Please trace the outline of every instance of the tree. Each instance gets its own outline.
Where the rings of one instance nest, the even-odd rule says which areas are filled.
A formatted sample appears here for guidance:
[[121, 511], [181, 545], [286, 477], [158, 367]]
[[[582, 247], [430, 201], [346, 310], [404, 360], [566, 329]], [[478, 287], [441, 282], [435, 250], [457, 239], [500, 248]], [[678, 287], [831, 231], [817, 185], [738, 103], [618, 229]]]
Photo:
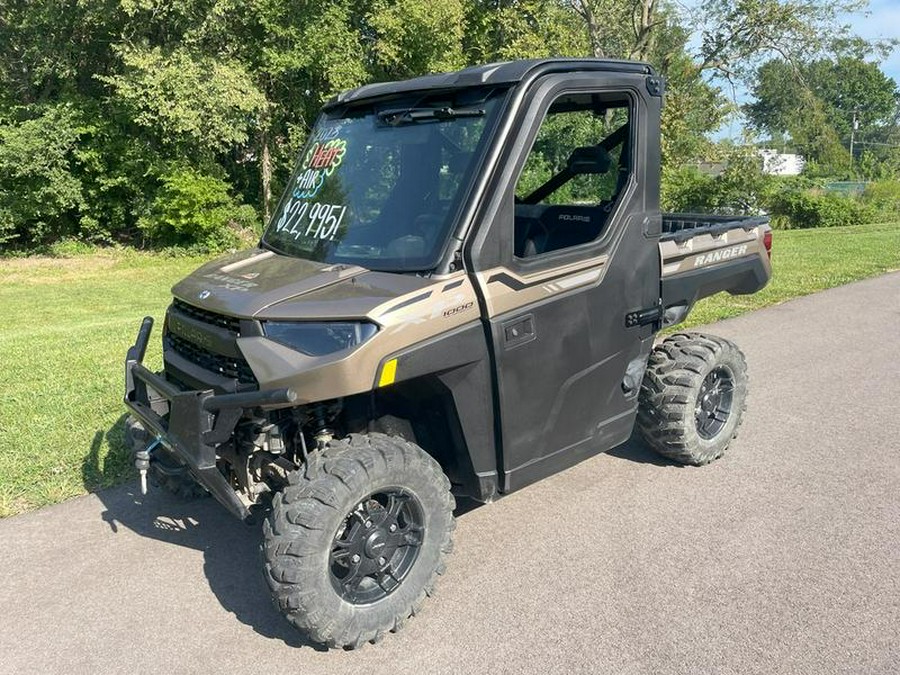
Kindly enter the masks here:
[[366, 19], [374, 34], [373, 53], [375, 64], [374, 75], [380, 79], [403, 79], [425, 73], [455, 70], [466, 65], [462, 50], [462, 38], [465, 27], [465, 6], [461, 0], [444, 0], [434, 3], [425, 3], [420, 0], [375, 0]]
[[588, 44], [581, 29], [581, 22], [566, 4], [557, 0], [469, 0], [466, 16], [466, 28], [462, 42], [466, 61], [471, 64], [527, 58], [539, 58], [553, 56], [582, 56], [589, 53]]
[[795, 123], [797, 115], [797, 100], [807, 91], [824, 105], [832, 127], [841, 137], [849, 137], [854, 111], [867, 125], [880, 126], [891, 122], [896, 114], [900, 93], [895, 82], [884, 74], [876, 63], [853, 57], [840, 57], [836, 59], [819, 59], [806, 64], [793, 65], [781, 60], [769, 61], [759, 68], [751, 92], [755, 100], [744, 108], [749, 121], [756, 129], [773, 135], [784, 134]]
[[119, 105], [126, 110], [131, 120], [157, 136], [163, 145], [171, 146], [186, 154], [196, 152], [210, 156], [247, 143], [250, 132], [249, 121], [264, 109], [267, 102], [265, 96], [255, 85], [249, 73], [239, 63], [193, 54], [183, 47], [167, 53], [157, 47], [149, 49], [122, 49], [123, 71], [116, 75], [99, 77], [110, 85]]
[[[62, 235], [103, 241], [138, 236], [138, 224], [193, 203], [198, 210], [210, 194], [246, 221], [245, 203], [254, 205], [265, 220], [322, 103], [341, 90], [377, 80], [402, 78], [479, 63], [533, 57], [589, 55], [647, 60], [666, 77], [668, 94], [663, 119], [664, 163], [674, 167], [708, 153], [709, 135], [731, 110], [721, 90], [723, 78], [741, 77], [773, 54], [792, 65], [813, 62], [812, 53], [866, 54], [867, 45], [840, 37], [839, 12], [864, 4], [862, 0], [708, 0], [688, 12], [675, 0], [330, 0], [323, 2], [287, 2], [275, 0], [0, 0], [0, 140], [0, 237], [34, 244]], [[818, 94], [807, 102], [811, 112], [827, 118], [831, 113]], [[180, 188], [193, 180], [210, 190], [194, 192]], [[702, 33], [701, 45], [692, 51], [691, 31]], [[15, 148], [31, 155], [17, 165]]]
[[663, 0], [570, 0], [567, 5], [586, 36], [590, 52], [596, 57], [637, 59], [651, 62], [666, 80], [666, 104], [663, 110], [663, 162], [667, 165], [699, 158], [706, 153], [709, 134], [721, 126], [730, 109], [720, 89], [702, 76], [702, 70], [687, 49], [691, 35], [682, 15], [674, 3]]
[[72, 170], [72, 164], [76, 162], [75, 152], [81, 136], [88, 131], [78, 110], [65, 105], [47, 108], [41, 116], [18, 125], [0, 127], [0, 190], [0, 243], [20, 236], [17, 226], [20, 221], [30, 221], [37, 237], [49, 232], [56, 235], [66, 234], [62, 226], [85, 200], [82, 182]]
[[854, 116], [862, 129], [857, 139], [885, 138], [887, 129], [895, 126], [900, 98], [896, 83], [882, 72], [877, 63], [851, 56], [842, 56], [835, 59], [819, 59], [806, 63], [792, 64], [780, 59], [767, 62], [759, 68], [751, 91], [755, 101], [743, 107], [748, 121], [757, 130], [794, 148], [822, 167], [841, 170], [849, 164], [848, 148]]
[[694, 56], [698, 69], [731, 79], [750, 79], [760, 63], [778, 57], [791, 64], [812, 60], [815, 55], [891, 49], [897, 41], [891, 40], [865, 41], [860, 38], [848, 38], [852, 33], [844, 18], [847, 14], [860, 11], [868, 5], [868, 0], [706, 0], [687, 12], [686, 23], [701, 36], [701, 45]]
[[[662, 0], [570, 0], [567, 4], [581, 21], [593, 55], [645, 59], [656, 65], [668, 81], [668, 96], [663, 121], [664, 164], [697, 158], [706, 151], [708, 134], [719, 126], [731, 110], [715, 82], [750, 81], [759, 63], [776, 55], [787, 68], [820, 54], [879, 54], [896, 43], [890, 40], [871, 43], [850, 37], [842, 15], [865, 8], [867, 0], [827, 0], [819, 3], [806, 0], [709, 0], [687, 8]], [[819, 120], [831, 113], [814, 98], [801, 97], [799, 107], [796, 92], [780, 91], [774, 94], [796, 119], [803, 114], [807, 120]], [[840, 151], [837, 139], [843, 129], [839, 126], [836, 132], [805, 139], [818, 145], [816, 155], [831, 162]], [[839, 61], [851, 81], [858, 82], [872, 74], [854, 71], [860, 59], [847, 56]], [[864, 95], [862, 91], [850, 96], [836, 79], [832, 83], [832, 98], [843, 97], [844, 102]], [[688, 38], [692, 31], [701, 35], [699, 47], [689, 53]], [[877, 88], [881, 83], [872, 81], [867, 86]]]

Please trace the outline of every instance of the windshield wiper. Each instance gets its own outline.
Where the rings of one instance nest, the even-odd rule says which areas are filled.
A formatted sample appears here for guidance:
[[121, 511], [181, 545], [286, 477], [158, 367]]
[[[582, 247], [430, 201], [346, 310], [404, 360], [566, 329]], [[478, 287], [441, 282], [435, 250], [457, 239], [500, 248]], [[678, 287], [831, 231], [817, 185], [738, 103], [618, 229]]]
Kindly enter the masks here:
[[450, 107], [432, 108], [425, 107], [421, 108], [413, 108], [394, 109], [381, 111], [377, 115], [378, 119], [383, 123], [393, 126], [416, 123], [420, 121], [439, 120], [446, 120], [465, 117], [480, 117], [485, 115], [485, 110], [476, 108], [454, 108]]

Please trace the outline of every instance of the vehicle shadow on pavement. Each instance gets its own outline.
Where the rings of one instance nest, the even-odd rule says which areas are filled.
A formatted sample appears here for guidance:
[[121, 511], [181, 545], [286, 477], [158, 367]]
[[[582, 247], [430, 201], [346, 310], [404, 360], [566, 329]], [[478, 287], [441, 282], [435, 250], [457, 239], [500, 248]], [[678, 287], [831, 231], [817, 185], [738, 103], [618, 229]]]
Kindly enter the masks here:
[[308, 646], [323, 651], [323, 646], [311, 642], [289, 625], [270, 601], [270, 594], [261, 570], [260, 547], [262, 536], [261, 527], [247, 525], [233, 518], [210, 497], [187, 502], [156, 488], [151, 488], [146, 496], [142, 496], [136, 483], [130, 483], [122, 487], [98, 492], [97, 496], [106, 507], [101, 517], [115, 533], [125, 528], [139, 535], [165, 543], [188, 547], [203, 552], [203, 570], [210, 588], [223, 608], [261, 635], [280, 640], [292, 647]]
[[608, 455], [638, 463], [651, 464], [658, 466], [685, 468], [681, 464], [660, 455], [649, 447], [637, 433], [634, 433], [628, 441], [607, 451]]
[[[114, 534], [125, 528], [141, 536], [165, 543], [202, 551], [204, 572], [211, 590], [223, 608], [261, 635], [282, 641], [292, 647], [307, 646], [320, 651], [327, 651], [324, 646], [312, 642], [289, 625], [273, 604], [261, 570], [262, 527], [242, 523], [230, 515], [211, 497], [186, 501], [152, 486], [146, 496], [141, 495], [136, 480], [125, 485], [95, 492], [105, 509], [101, 516]], [[83, 463], [85, 486], [95, 488], [122, 468], [122, 455], [129, 456], [121, 441], [124, 416], [104, 434], [112, 450], [101, 464], [100, 455], [104, 433], [99, 430]], [[636, 436], [607, 454], [626, 460], [663, 466], [680, 466], [657, 455]], [[483, 505], [472, 500], [459, 498], [454, 516], [461, 517]]]
[[[317, 650], [326, 650], [323, 646], [312, 642], [289, 625], [270, 600], [270, 592], [263, 578], [260, 549], [262, 538], [261, 526], [244, 524], [230, 515], [212, 498], [185, 501], [151, 485], [147, 496], [142, 496], [136, 480], [122, 486], [95, 492], [105, 509], [101, 516], [113, 533], [120, 533], [124, 528], [137, 534], [157, 541], [202, 551], [204, 572], [210, 588], [223, 608], [261, 635], [280, 640], [292, 647], [307, 646]], [[83, 463], [83, 473], [86, 486], [91, 485], [95, 488], [108, 473], [107, 464], [121, 460], [108, 457], [101, 465], [99, 455], [104, 433], [99, 430]], [[129, 454], [120, 444], [118, 452], [113, 444], [121, 437], [124, 416], [105, 434], [111, 448], [110, 455]]]

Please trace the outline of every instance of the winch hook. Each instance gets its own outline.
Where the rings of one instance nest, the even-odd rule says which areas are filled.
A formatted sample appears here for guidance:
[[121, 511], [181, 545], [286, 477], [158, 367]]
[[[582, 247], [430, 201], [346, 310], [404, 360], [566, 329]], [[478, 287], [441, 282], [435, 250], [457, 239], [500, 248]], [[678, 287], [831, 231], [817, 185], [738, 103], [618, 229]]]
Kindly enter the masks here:
[[147, 475], [150, 464], [151, 455], [161, 443], [161, 438], [157, 437], [150, 442], [146, 448], [135, 453], [135, 466], [138, 470], [140, 475], [141, 489], [141, 495], [147, 495]]

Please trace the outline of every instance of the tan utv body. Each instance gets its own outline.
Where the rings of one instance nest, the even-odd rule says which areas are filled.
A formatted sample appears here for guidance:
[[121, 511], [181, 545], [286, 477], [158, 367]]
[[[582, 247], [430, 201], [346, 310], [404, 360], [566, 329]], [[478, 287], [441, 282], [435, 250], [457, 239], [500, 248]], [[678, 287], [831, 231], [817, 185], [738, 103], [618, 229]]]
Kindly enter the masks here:
[[495, 64], [402, 82], [369, 85], [340, 95], [326, 105], [258, 248], [208, 263], [175, 286], [163, 329], [164, 369], [154, 374], [142, 364], [153, 321], [148, 317], [126, 359], [126, 396], [137, 467], [157, 483], [185, 494], [210, 493], [240, 519], [265, 518], [265, 575], [286, 618], [317, 642], [353, 648], [399, 628], [431, 592], [450, 548], [454, 496], [487, 502], [625, 442], [636, 428], [650, 445], [674, 461], [701, 465], [721, 455], [739, 426], [747, 390], [746, 363], [735, 345], [716, 337], [678, 332], [654, 348], [657, 331], [682, 320], [697, 300], [717, 292], [754, 293], [769, 280], [771, 233], [766, 218], [660, 213], [659, 205], [661, 81], [646, 64], [623, 61], [552, 59]]

